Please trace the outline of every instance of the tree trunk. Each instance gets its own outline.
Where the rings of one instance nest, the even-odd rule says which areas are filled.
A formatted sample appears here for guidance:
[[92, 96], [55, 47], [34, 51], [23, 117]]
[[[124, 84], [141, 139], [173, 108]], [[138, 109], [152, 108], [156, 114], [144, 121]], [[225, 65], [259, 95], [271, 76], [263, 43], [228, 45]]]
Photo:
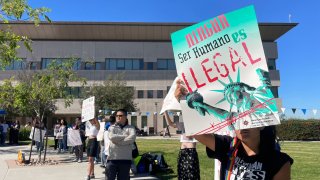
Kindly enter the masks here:
[[35, 126], [34, 125], [33, 130], [32, 141], [30, 150], [29, 159], [29, 164], [31, 161], [31, 156], [32, 152], [33, 142], [35, 142], [34, 139], [35, 130]]
[[46, 133], [46, 141], [45, 146], [44, 157], [43, 162], [45, 162], [46, 158], [47, 147], [48, 141], [48, 133]]

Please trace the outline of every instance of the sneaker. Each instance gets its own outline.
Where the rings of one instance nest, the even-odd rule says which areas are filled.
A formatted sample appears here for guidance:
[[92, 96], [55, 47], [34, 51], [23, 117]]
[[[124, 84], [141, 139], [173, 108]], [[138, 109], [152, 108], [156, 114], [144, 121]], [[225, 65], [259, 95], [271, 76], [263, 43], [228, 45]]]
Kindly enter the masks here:
[[89, 176], [91, 177], [89, 178], [94, 179], [95, 177], [95, 175], [93, 174]]
[[85, 177], [85, 180], [90, 180], [90, 176], [89, 175]]
[[81, 163], [83, 161], [80, 159], [76, 162]]
[[72, 162], [77, 162], [78, 161], [77, 157], [76, 159], [72, 160]]

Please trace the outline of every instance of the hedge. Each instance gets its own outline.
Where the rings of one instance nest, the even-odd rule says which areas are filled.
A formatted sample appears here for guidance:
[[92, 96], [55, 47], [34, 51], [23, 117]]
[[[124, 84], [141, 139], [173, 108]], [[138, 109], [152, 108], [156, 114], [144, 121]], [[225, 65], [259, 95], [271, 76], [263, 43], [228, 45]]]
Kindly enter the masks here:
[[19, 140], [21, 141], [25, 141], [30, 140], [29, 137], [31, 130], [31, 128], [29, 127], [22, 127], [21, 129], [20, 127], [19, 136]]
[[285, 120], [281, 121], [281, 124], [277, 126], [277, 135], [280, 139], [281, 140], [302, 140], [319, 141], [320, 139], [320, 120], [316, 120], [312, 119], [308, 120], [296, 119], [288, 119], [290, 120]]

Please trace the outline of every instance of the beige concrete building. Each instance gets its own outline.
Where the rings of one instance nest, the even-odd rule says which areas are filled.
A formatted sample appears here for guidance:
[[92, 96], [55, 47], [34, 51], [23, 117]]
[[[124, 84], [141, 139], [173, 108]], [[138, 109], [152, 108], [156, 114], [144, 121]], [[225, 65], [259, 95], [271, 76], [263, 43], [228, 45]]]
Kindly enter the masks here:
[[[42, 23], [39, 27], [35, 27], [32, 23], [20, 22], [11, 22], [11, 28], [17, 33], [25, 35], [33, 40], [33, 53], [29, 52], [23, 47], [18, 51], [19, 56], [24, 59], [24, 62], [14, 64], [5, 71], [0, 71], [0, 80], [11, 77], [23, 69], [38, 70], [43, 70], [54, 59], [71, 58], [69, 57], [79, 58], [79, 63], [76, 70], [80, 75], [88, 79], [88, 85], [101, 82], [109, 76], [120, 73], [124, 71], [128, 86], [134, 87], [135, 93], [135, 100], [141, 113], [129, 117], [130, 122], [140, 128], [145, 126], [152, 127], [157, 132], [162, 131], [165, 125], [163, 117], [154, 112], [159, 112], [162, 106], [162, 102], [176, 74], [173, 52], [170, 37], [170, 33], [191, 25], [191, 23], [106, 23], [84, 22], [64, 22]], [[278, 88], [280, 85], [280, 73], [276, 66], [276, 61], [278, 57], [277, 45], [276, 40], [298, 24], [293, 23], [260, 23], [259, 26], [266, 56], [268, 60], [268, 64], [272, 86], [272, 90], [275, 96], [278, 97]], [[65, 109], [62, 102], [58, 103], [58, 109], [56, 113], [56, 117], [62, 117], [70, 121], [81, 114], [81, 97], [78, 98], [71, 107]], [[73, 94], [78, 95], [81, 89], [74, 84]], [[281, 100], [278, 98], [278, 104], [281, 108]], [[52, 121], [48, 121], [49, 128], [52, 124]], [[93, 60], [95, 63], [88, 63]], [[0, 27], [4, 27], [3, 23]]]

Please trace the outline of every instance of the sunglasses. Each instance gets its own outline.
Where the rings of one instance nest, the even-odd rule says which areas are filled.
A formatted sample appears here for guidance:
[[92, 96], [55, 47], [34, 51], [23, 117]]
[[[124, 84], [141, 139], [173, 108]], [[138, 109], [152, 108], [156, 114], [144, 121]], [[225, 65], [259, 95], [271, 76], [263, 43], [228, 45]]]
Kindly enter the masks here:
[[125, 115], [116, 115], [116, 117], [123, 117]]

